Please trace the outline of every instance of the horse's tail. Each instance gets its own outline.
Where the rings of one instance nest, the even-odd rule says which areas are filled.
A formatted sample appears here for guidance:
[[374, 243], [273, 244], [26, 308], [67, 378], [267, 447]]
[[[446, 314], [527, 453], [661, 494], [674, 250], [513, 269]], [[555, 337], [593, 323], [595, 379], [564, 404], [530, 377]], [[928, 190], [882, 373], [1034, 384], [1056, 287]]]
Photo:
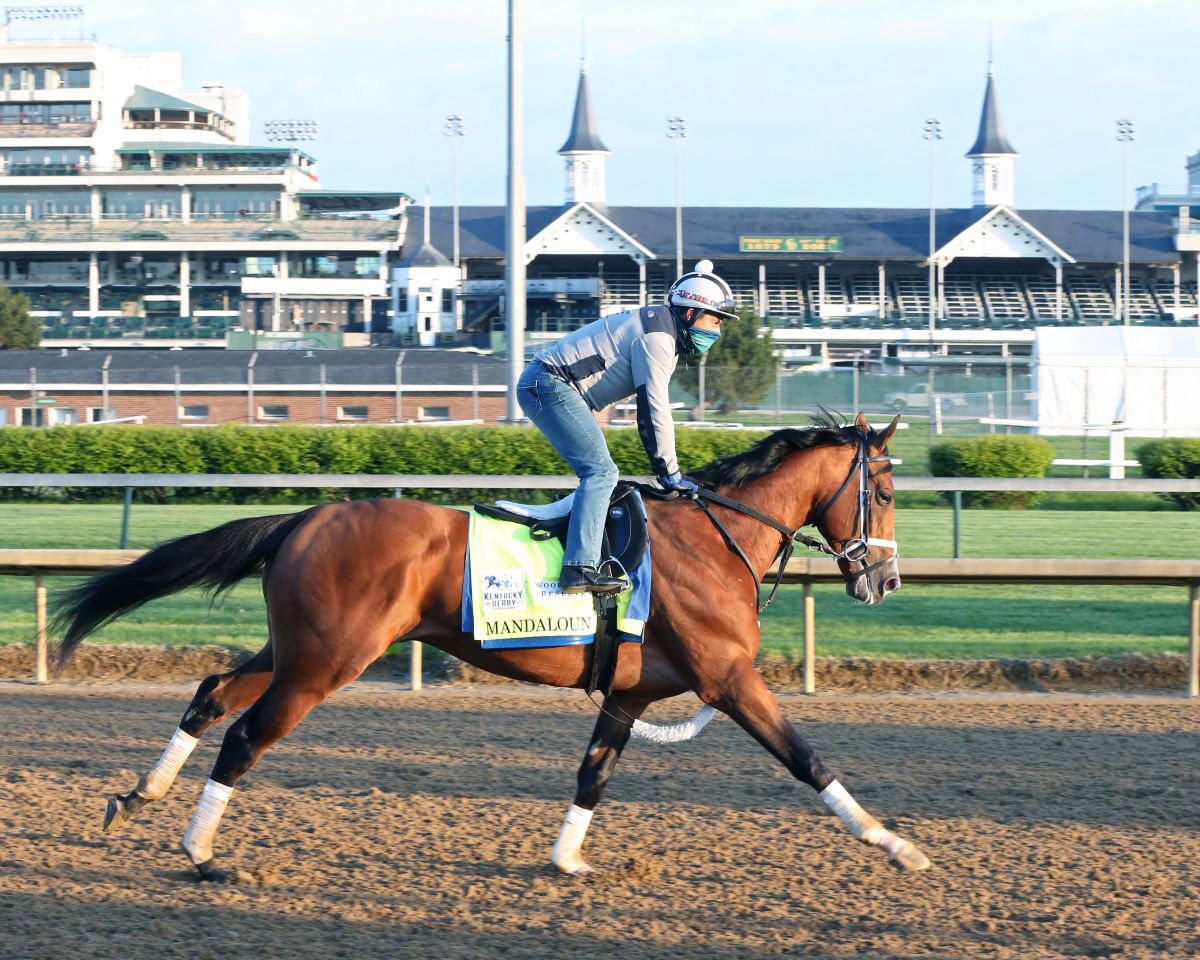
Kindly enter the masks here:
[[206, 531], [167, 541], [129, 564], [91, 578], [64, 594], [57, 602], [52, 630], [62, 636], [58, 652], [60, 669], [67, 662], [79, 643], [99, 628], [146, 603], [192, 586], [200, 586], [216, 595], [250, 575], [264, 569], [293, 529], [307, 516], [309, 510], [298, 513], [236, 520]]

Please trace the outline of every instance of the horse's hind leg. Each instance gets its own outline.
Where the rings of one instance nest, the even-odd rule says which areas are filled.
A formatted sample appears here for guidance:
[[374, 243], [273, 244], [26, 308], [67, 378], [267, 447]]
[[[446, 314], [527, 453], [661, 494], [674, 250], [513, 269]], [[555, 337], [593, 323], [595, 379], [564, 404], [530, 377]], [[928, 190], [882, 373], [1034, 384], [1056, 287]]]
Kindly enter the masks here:
[[218, 826], [235, 784], [261, 757], [266, 750], [293, 729], [314, 706], [361, 671], [357, 671], [343, 678], [327, 677], [329, 684], [316, 684], [313, 677], [282, 679], [277, 675], [261, 698], [248, 709], [226, 732], [219, 755], [182, 842], [183, 849], [198, 870], [202, 879], [218, 881], [226, 879], [226, 873], [216, 868], [212, 844]]
[[577, 789], [573, 804], [568, 810], [551, 854], [551, 862], [561, 872], [576, 876], [584, 876], [594, 872], [582, 858], [581, 849], [595, 808], [623, 750], [630, 737], [633, 721], [640, 718], [651, 701], [627, 699], [618, 695], [609, 695], [604, 701], [583, 761], [577, 774]]
[[174, 735], [157, 763], [139, 779], [138, 784], [127, 795], [111, 794], [108, 798], [104, 826], [105, 832], [117, 829], [132, 818], [149, 803], [164, 797], [201, 736], [216, 723], [259, 698], [271, 680], [273, 665], [272, 648], [269, 644], [244, 663], [228, 673], [210, 676], [201, 682]]
[[704, 700], [731, 717], [781, 762], [793, 775], [813, 788], [853, 835], [862, 842], [885, 850], [891, 863], [904, 870], [921, 870], [929, 867], [929, 861], [915, 845], [888, 830], [873, 816], [862, 808], [826, 767], [822, 760], [790, 723], [749, 659], [745, 658], [729, 666], [711, 685], [702, 682], [697, 692]]

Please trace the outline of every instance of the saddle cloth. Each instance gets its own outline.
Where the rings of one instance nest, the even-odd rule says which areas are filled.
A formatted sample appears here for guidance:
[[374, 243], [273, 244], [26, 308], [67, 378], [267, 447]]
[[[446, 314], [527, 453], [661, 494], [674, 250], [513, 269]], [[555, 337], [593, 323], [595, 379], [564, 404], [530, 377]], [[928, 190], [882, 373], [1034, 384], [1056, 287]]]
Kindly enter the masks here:
[[[471, 512], [462, 594], [462, 630], [473, 634], [484, 649], [507, 649], [591, 644], [597, 629], [596, 609], [591, 594], [563, 595], [558, 585], [564, 552], [559, 538], [547, 534], [531, 516], [520, 517], [518, 522], [496, 519], [503, 510], [478, 504]], [[620, 553], [635, 565], [626, 571], [631, 587], [617, 596], [617, 630], [620, 640], [640, 643], [649, 606], [650, 584], [650, 561], [644, 533], [644, 507], [635, 492], [631, 501], [623, 501], [614, 522], [622, 528], [628, 527], [627, 514], [637, 512], [641, 527], [641, 548]], [[536, 511], [544, 508], [511, 506]]]

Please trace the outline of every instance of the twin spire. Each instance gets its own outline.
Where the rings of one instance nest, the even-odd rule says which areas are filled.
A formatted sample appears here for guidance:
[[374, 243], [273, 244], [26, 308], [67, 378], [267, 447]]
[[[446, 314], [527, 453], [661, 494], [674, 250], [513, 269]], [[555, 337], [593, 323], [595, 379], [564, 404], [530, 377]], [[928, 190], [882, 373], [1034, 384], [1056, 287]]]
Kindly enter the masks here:
[[605, 169], [606, 159], [611, 153], [599, 136], [587, 82], [586, 63], [581, 63], [575, 106], [571, 129], [567, 139], [558, 152], [565, 160], [566, 186], [566, 200], [568, 204], [582, 201], [602, 205], [606, 203], [606, 184]]

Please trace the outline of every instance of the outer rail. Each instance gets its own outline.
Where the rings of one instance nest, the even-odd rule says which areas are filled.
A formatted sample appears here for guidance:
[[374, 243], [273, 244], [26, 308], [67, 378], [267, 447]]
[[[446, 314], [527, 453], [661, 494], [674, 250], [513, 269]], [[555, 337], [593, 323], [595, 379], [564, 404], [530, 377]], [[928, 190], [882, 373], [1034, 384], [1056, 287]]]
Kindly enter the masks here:
[[[1141, 584], [1182, 586], [1188, 589], [1189, 633], [1187, 697], [1200, 697], [1200, 561], [1152, 560], [1007, 559], [917, 559], [905, 559], [902, 572], [905, 580], [923, 583], [992, 583]], [[39, 683], [47, 681], [46, 576], [82, 575], [122, 566], [141, 556], [144, 551], [92, 549], [0, 549], [0, 575], [26, 575], [35, 578], [36, 678]], [[792, 557], [784, 571], [784, 582], [804, 585], [804, 657], [803, 680], [805, 692], [814, 692], [815, 620], [814, 584], [841, 582], [841, 573], [826, 557]], [[421, 644], [411, 644], [413, 690], [421, 687]], [[774, 580], [774, 569], [765, 573], [764, 581]]]

